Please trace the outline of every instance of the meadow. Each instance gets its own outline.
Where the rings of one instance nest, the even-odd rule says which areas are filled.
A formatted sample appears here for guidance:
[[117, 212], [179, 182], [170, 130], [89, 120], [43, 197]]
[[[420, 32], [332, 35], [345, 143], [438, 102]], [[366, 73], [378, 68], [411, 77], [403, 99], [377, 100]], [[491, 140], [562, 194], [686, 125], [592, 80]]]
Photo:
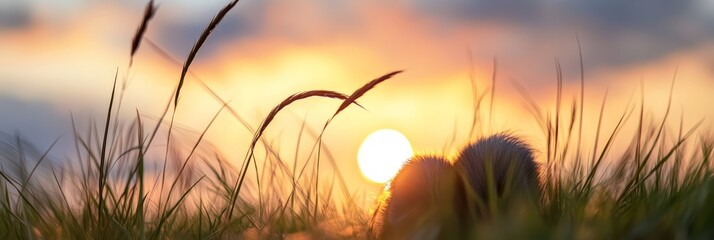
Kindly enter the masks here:
[[[400, 70], [373, 79], [351, 93], [322, 90], [299, 92], [287, 97], [270, 112], [257, 127], [242, 118], [240, 112], [203, 85], [223, 107], [220, 111], [230, 114], [254, 135], [243, 159], [225, 159], [220, 153], [198, 148], [210, 124], [197, 133], [197, 140], [190, 142], [177, 136], [187, 131], [173, 124], [173, 116], [182, 103], [191, 99], [181, 97], [181, 91], [195, 57], [212, 32], [236, 4], [235, 0], [220, 10], [199, 37], [182, 65], [174, 96], [167, 100], [164, 110], [156, 119], [148, 119], [137, 111], [135, 119], [128, 121], [117, 116], [123, 97], [122, 84], [128, 78], [118, 69], [107, 102], [106, 115], [83, 124], [73, 124], [75, 155], [57, 160], [51, 149], [39, 149], [18, 135], [0, 135], [0, 239], [262, 239], [269, 238], [312, 239], [373, 239], [379, 236], [380, 200], [373, 201], [348, 190], [340, 173], [322, 174], [321, 166], [339, 164], [329, 147], [334, 142], [322, 141], [322, 134], [345, 108], [360, 108], [359, 99], [384, 82], [399, 76]], [[581, 54], [580, 96], [569, 102], [563, 99], [563, 78], [561, 74], [555, 79], [557, 98], [552, 106], [539, 106], [521, 89], [525, 107], [541, 128], [546, 145], [534, 147], [543, 152], [541, 168], [542, 202], [540, 207], [495, 205], [492, 217], [473, 226], [474, 237], [490, 239], [623, 239], [714, 239], [714, 167], [710, 161], [714, 147], [714, 137], [706, 120], [686, 129], [680, 119], [670, 116], [671, 96], [663, 117], [657, 118], [644, 114], [649, 107], [644, 100], [644, 91], [640, 93], [640, 99], [629, 102], [624, 112], [614, 113], [607, 111], [607, 95], [603, 96], [595, 136], [583, 135], [585, 77]], [[342, 102], [322, 128], [314, 129], [303, 124], [296, 144], [309, 144], [313, 150], [306, 159], [282, 156], [276, 150], [279, 146], [261, 137], [275, 117], [293, 103], [309, 98], [324, 98]], [[484, 121], [493, 110], [494, 89], [487, 87], [473, 92], [473, 140], [483, 136]], [[131, 60], [140, 47], [147, 45], [144, 37], [156, 9], [151, 1], [128, 50]], [[604, 129], [600, 123], [606, 114], [620, 119], [614, 129]], [[625, 139], [628, 144], [623, 151], [612, 151], [615, 139]], [[621, 134], [626, 126], [634, 128], [633, 134]], [[595, 144], [589, 147], [581, 142], [587, 138]], [[672, 80], [672, 89], [676, 86], [676, 72]], [[491, 85], [495, 87], [495, 69]]]

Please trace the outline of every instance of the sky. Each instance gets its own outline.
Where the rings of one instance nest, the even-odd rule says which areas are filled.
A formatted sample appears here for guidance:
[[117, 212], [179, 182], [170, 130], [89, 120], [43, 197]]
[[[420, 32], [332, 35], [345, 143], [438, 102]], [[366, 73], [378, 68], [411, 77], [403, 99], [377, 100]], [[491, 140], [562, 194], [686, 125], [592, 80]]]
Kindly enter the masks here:
[[[557, 60], [562, 66], [566, 102], [578, 96], [580, 84], [579, 39], [582, 49], [585, 74], [585, 126], [594, 126], [602, 99], [608, 91], [604, 129], [611, 129], [631, 98], [639, 99], [640, 87], [644, 87], [647, 115], [656, 118], [663, 116], [672, 80], [677, 68], [673, 99], [673, 116], [682, 116], [687, 127], [714, 115], [714, 27], [714, 0], [651, 1], [647, 0], [620, 1], [516, 0], [487, 1], [447, 0], [346, 1], [342, 0], [241, 0], [214, 31], [192, 65], [176, 115], [177, 124], [189, 130], [188, 141], [193, 141], [221, 106], [198, 82], [203, 81], [255, 128], [272, 108], [290, 94], [313, 89], [323, 89], [349, 93], [376, 77], [397, 70], [406, 70], [375, 88], [358, 101], [367, 109], [351, 107], [337, 117], [325, 133], [324, 140], [353, 189], [374, 187], [357, 171], [356, 154], [360, 143], [370, 132], [389, 127], [405, 133], [417, 153], [450, 154], [469, 142], [468, 133], [473, 112], [470, 72], [479, 90], [490, 89], [494, 57], [497, 63], [495, 101], [491, 118], [486, 120], [485, 134], [509, 130], [523, 137], [538, 151], [544, 149], [544, 136], [524, 106], [524, 99], [513, 86], [520, 83], [537, 103], [554, 112]], [[189, 0], [157, 1], [158, 11], [145, 36], [161, 50], [144, 41], [130, 70], [128, 67], [131, 39], [140, 21], [147, 1], [71, 0], [0, 0], [0, 132], [20, 134], [43, 149], [59, 137], [65, 141], [65, 148], [71, 145], [70, 113], [82, 122], [91, 117], [103, 121], [115, 73], [126, 86], [120, 115], [129, 122], [137, 110], [144, 116], [156, 118], [170, 97], [179, 78], [181, 66], [190, 49], [209, 21], [228, 2], [220, 0], [193, 1]], [[266, 138], [275, 143], [287, 157], [292, 154], [302, 121], [318, 130], [340, 103], [329, 99], [312, 99], [289, 106], [266, 131]], [[222, 112], [205, 138], [229, 159], [242, 159], [252, 135], [231, 115]], [[593, 127], [585, 127], [585, 134], [594, 134]], [[70, 156], [59, 148], [58, 158]]]

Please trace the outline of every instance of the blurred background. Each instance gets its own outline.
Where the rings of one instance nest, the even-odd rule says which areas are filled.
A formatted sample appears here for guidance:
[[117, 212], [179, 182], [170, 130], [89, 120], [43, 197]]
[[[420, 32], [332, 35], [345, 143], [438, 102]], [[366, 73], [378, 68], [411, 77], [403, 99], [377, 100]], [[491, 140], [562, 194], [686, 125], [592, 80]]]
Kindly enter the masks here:
[[[334, 120], [323, 138], [353, 192], [373, 191], [381, 186], [363, 179], [356, 162], [358, 146], [369, 133], [386, 127], [404, 132], [417, 153], [452, 154], [468, 142], [474, 108], [471, 75], [478, 91], [491, 90], [494, 57], [498, 61], [493, 114], [483, 113], [482, 136], [506, 130], [526, 138], [541, 155], [545, 148], [545, 134], [523, 105], [525, 100], [513, 86], [520, 83], [534, 101], [552, 114], [555, 108], [556, 58], [562, 66], [565, 110], [580, 93], [580, 65], [577, 36], [582, 47], [585, 78], [584, 144], [591, 146], [602, 99], [608, 90], [603, 129], [610, 132], [622, 113], [638, 102], [640, 90], [644, 86], [645, 114], [658, 119], [664, 115], [672, 80], [678, 67], [673, 93], [672, 126], [678, 126], [681, 115], [686, 128], [714, 115], [714, 0], [648, 1], [618, 1], [509, 0], [493, 1], [438, 0], [361, 1], [325, 0], [242, 0], [216, 29], [198, 54], [186, 82], [176, 114], [176, 125], [200, 134], [221, 106], [198, 81], [203, 81], [255, 128], [275, 105], [293, 93], [315, 89], [334, 90], [348, 94], [373, 79], [396, 69], [406, 71], [374, 88], [358, 101], [368, 110], [352, 106]], [[121, 116], [131, 122], [137, 109], [146, 118], [157, 119], [176, 87], [186, 55], [211, 18], [228, 2], [220, 0], [193, 1], [189, 0], [157, 1], [158, 9], [130, 71], [128, 67], [131, 40], [143, 16], [146, 1], [72, 0], [0, 0], [0, 132], [18, 133], [44, 150], [59, 136], [61, 142], [52, 152], [59, 159], [72, 157], [72, 128], [70, 114], [80, 123], [92, 118], [102, 122], [108, 103], [115, 74], [118, 70], [120, 84], [126, 81]], [[289, 158], [293, 158], [302, 122], [319, 130], [341, 101], [326, 99], [312, 99], [289, 106], [267, 130], [264, 137]], [[252, 136], [232, 115], [223, 112], [206, 134], [206, 140], [226, 159], [240, 165]], [[306, 134], [299, 152], [305, 157], [316, 140]], [[186, 142], [194, 142], [198, 134], [188, 134]], [[592, 154], [590, 148], [583, 148], [583, 154]], [[710, 119], [703, 128], [710, 129]]]

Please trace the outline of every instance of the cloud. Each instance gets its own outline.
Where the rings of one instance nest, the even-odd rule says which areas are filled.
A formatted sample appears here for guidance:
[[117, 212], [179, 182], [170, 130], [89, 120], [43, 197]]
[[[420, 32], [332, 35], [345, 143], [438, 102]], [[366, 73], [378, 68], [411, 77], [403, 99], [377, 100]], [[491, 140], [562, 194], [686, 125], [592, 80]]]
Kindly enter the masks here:
[[28, 2], [22, 1], [0, 1], [0, 33], [4, 29], [12, 29], [23, 28], [29, 26], [31, 22], [31, 15], [30, 6]]
[[568, 33], [571, 41], [574, 34], [579, 33], [588, 48], [592, 49], [588, 57], [592, 65], [605, 67], [636, 63], [650, 59], [663, 57], [674, 52], [710, 42], [714, 39], [714, 18], [706, 17], [712, 14], [711, 6], [708, 11], [699, 1], [688, 0], [678, 1], [650, 1], [644, 0], [624, 1], [614, 0], [592, 1], [577, 1], [543, 0], [539, 1], [511, 0], [502, 1], [492, 0], [475, 1], [457, 0], [434, 1], [430, 0], [404, 1], [413, 9], [427, 16], [458, 25], [467, 25], [487, 22], [505, 27], [514, 27], [514, 31], [520, 31], [524, 28], [536, 29], [535, 34], [526, 36], [531, 42], [560, 42], [557, 33]]
[[39, 102], [25, 101], [0, 95], [0, 110], [3, 116], [0, 120], [0, 133], [12, 134], [19, 133], [25, 138], [33, 140], [32, 142], [36, 144], [42, 148], [47, 147], [57, 138], [63, 135], [69, 135], [66, 131], [70, 125], [69, 124], [67, 114], [60, 114], [52, 105]]

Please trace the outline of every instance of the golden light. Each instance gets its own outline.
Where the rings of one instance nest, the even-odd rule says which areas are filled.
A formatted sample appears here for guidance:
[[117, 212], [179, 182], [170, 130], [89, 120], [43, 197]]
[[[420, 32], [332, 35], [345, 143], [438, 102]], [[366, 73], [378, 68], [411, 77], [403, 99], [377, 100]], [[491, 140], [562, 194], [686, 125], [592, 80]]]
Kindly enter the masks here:
[[382, 129], [374, 132], [367, 136], [359, 148], [357, 158], [360, 169], [363, 175], [368, 179], [377, 183], [384, 183], [390, 180], [407, 160], [412, 156], [413, 152], [409, 140], [401, 133], [395, 130], [389, 129]]

